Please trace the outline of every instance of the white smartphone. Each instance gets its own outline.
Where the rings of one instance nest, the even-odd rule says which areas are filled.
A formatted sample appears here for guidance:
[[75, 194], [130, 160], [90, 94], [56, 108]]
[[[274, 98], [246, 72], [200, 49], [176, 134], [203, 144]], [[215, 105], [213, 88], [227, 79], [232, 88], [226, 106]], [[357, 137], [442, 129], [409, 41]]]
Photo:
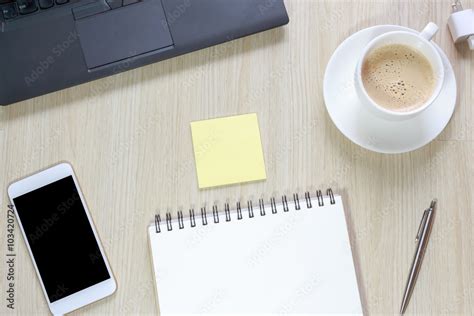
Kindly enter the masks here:
[[50, 309], [53, 314], [64, 314], [113, 294], [116, 289], [116, 283], [91, 218], [71, 165], [67, 163], [59, 164], [13, 183], [8, 188], [8, 195], [13, 205], [18, 222]]

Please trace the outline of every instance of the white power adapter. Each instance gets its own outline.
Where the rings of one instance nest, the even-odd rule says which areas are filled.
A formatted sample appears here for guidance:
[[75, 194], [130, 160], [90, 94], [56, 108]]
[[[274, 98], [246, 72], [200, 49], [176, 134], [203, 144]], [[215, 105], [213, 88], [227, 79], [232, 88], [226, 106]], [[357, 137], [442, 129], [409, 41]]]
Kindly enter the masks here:
[[453, 39], [455, 43], [459, 43], [467, 40], [470, 50], [474, 50], [474, 9], [468, 9], [464, 10], [460, 0], [456, 0], [452, 5], [453, 12], [448, 20], [448, 26], [451, 33]]

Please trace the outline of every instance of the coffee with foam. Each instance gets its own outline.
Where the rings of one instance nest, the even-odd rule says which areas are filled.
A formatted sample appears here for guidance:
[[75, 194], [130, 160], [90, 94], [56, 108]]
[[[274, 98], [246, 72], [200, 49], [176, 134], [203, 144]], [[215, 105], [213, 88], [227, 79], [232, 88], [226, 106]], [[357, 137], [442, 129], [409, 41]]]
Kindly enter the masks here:
[[367, 55], [362, 66], [362, 79], [364, 87], [367, 93], [373, 101], [382, 107], [392, 111], [403, 112], [407, 112], [415, 110], [420, 107], [428, 101], [434, 92], [436, 84], [435, 74], [432, 66], [428, 60], [423, 54], [408, 46], [399, 44], [391, 44], [376, 48]]

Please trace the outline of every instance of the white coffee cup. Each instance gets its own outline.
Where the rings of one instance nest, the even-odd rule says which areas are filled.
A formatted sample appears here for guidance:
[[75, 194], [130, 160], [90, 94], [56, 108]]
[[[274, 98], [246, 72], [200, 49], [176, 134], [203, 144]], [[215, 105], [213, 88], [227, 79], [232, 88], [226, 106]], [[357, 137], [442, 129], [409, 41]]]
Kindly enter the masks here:
[[[440, 93], [444, 80], [444, 67], [441, 56], [431, 40], [437, 32], [439, 28], [436, 24], [430, 22], [419, 34], [406, 31], [397, 31], [385, 33], [375, 38], [367, 45], [362, 54], [356, 69], [355, 80], [355, 84], [357, 92], [363, 104], [367, 106], [369, 110], [380, 117], [390, 120], [403, 120], [411, 118], [417, 115], [428, 108], [433, 103]], [[369, 53], [375, 49], [389, 44], [397, 44], [406, 45], [418, 51], [424, 55], [430, 63], [434, 72], [436, 84], [432, 94], [428, 100], [420, 106], [411, 111], [401, 112], [390, 110], [379, 105], [370, 97], [365, 88], [362, 79], [362, 66]]]

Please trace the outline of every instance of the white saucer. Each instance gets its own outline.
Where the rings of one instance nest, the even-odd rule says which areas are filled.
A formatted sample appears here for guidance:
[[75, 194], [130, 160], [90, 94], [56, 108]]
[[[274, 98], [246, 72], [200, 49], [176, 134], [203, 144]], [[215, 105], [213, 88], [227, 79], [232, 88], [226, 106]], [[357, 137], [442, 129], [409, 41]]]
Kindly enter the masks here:
[[449, 121], [455, 109], [457, 97], [456, 79], [451, 64], [442, 50], [436, 45], [442, 57], [445, 68], [445, 81], [439, 96], [431, 106], [417, 116], [408, 120], [395, 122], [386, 120], [374, 115], [362, 104], [357, 95], [354, 85], [354, 76], [359, 57], [365, 47], [373, 38], [387, 32], [401, 30], [417, 32], [408, 28], [392, 25], [380, 25], [361, 30], [348, 38], [336, 49], [327, 66], [324, 78], [324, 97], [327, 110], [333, 122], [342, 133], [353, 142], [369, 150], [382, 153], [399, 153], [408, 152], [419, 148], [427, 144], [440, 134]]

